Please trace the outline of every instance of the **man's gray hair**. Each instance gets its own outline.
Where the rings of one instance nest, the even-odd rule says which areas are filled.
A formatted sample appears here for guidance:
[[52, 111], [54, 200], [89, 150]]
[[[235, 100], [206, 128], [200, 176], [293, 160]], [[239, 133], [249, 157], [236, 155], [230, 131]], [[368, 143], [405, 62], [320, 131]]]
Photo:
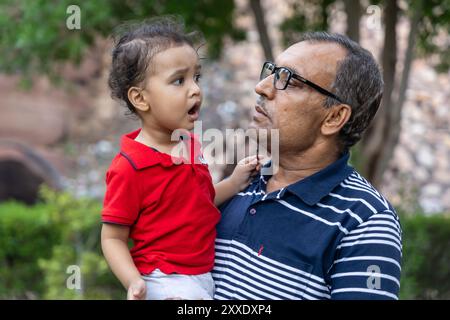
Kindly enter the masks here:
[[[300, 41], [319, 42], [327, 42], [336, 43], [347, 50], [347, 56], [339, 63], [335, 79], [332, 85], [331, 91], [351, 107], [352, 113], [349, 120], [340, 131], [339, 136], [339, 141], [342, 145], [342, 149], [347, 150], [361, 139], [362, 134], [369, 125], [379, 108], [382, 97], [384, 83], [380, 69], [372, 54], [361, 46], [344, 35], [336, 34], [331, 34], [324, 32], [313, 32], [303, 34]], [[325, 102], [325, 107], [330, 107], [340, 103], [329, 96]]]

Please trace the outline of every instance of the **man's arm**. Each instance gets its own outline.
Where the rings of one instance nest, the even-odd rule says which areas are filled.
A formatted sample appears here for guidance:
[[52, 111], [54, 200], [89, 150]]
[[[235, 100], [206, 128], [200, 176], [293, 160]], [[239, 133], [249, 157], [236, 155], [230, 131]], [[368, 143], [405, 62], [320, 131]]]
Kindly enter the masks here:
[[367, 221], [361, 224], [342, 239], [337, 248], [337, 257], [329, 272], [331, 283], [331, 299], [347, 300], [398, 299], [400, 284], [402, 246], [401, 233], [401, 227], [397, 215], [389, 210], [372, 215]]

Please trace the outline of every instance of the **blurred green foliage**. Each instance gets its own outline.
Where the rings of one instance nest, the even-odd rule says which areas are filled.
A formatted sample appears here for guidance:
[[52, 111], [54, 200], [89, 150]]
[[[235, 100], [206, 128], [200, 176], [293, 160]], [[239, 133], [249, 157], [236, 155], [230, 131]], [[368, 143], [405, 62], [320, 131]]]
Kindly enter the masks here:
[[[435, 57], [435, 67], [438, 72], [447, 72], [450, 68], [450, 43], [449, 39], [450, 27], [450, 0], [422, 0], [423, 2], [421, 8], [423, 15], [419, 25], [418, 42], [418, 54], [423, 57], [431, 55]], [[407, 14], [411, 16], [418, 5], [418, 0], [414, 0], [411, 4], [411, 8]]]
[[[100, 217], [101, 205], [97, 200], [77, 199], [66, 193], [57, 193], [44, 188], [41, 193], [42, 201], [31, 207], [14, 202], [0, 203], [0, 299], [125, 299], [125, 291], [110, 270], [101, 252], [100, 243]], [[403, 257], [400, 299], [450, 299], [450, 218], [443, 215], [426, 216], [420, 212], [409, 214], [399, 210], [403, 233]], [[66, 271], [71, 265], [79, 266], [81, 273], [81, 290], [68, 289], [67, 280], [72, 275]]]
[[282, 42], [284, 46], [288, 46], [298, 41], [301, 33], [308, 31], [321, 31], [328, 30], [328, 16], [329, 6], [335, 2], [334, 0], [303, 0], [301, 1], [293, 1], [291, 4], [291, 10], [292, 14], [283, 21], [280, 26], [280, 30], [282, 33]]
[[7, 298], [25, 298], [29, 294], [43, 293], [44, 287], [42, 282], [43, 274], [38, 265], [38, 259], [50, 259], [52, 249], [51, 244], [60, 242], [56, 231], [51, 229], [53, 225], [47, 213], [47, 206], [44, 204], [40, 204], [33, 207], [28, 207], [22, 204], [13, 202], [5, 203], [0, 206], [0, 299]]
[[358, 143], [350, 148], [350, 153], [349, 164], [355, 168], [358, 172], [362, 173], [363, 176], [365, 176], [364, 167], [364, 163], [366, 159], [364, 157], [363, 153], [361, 149], [361, 142], [358, 142]]
[[[237, 40], [245, 40], [245, 31], [233, 26], [233, 16], [235, 12], [235, 1], [207, 0], [190, 1], [186, 0], [106, 0], [84, 1], [61, 0], [57, 1], [39, 0], [1, 0], [0, 5], [0, 71], [11, 73], [19, 72], [27, 76], [38, 73], [43, 73], [57, 77], [57, 63], [66, 61], [80, 62], [86, 49], [93, 45], [97, 36], [104, 37], [110, 35], [113, 29], [124, 21], [144, 19], [159, 15], [170, 14], [181, 15], [189, 28], [197, 29], [204, 33], [210, 56], [216, 58], [220, 55], [224, 41], [227, 37]], [[445, 38], [450, 30], [450, 0], [415, 0], [401, 6], [401, 15], [408, 17], [420, 5], [423, 13], [418, 32], [418, 47], [420, 55], [436, 55], [436, 65], [439, 71], [447, 71], [450, 65], [449, 45]], [[283, 44], [287, 45], [295, 41], [302, 32], [316, 30], [328, 30], [330, 10], [337, 0], [302, 0], [290, 2], [292, 14], [284, 19], [280, 26], [283, 37]], [[71, 16], [66, 9], [71, 5], [78, 5], [81, 11], [81, 30], [69, 30], [66, 26], [66, 19]], [[372, 0], [368, 3], [384, 7], [386, 0]]]
[[[67, 0], [50, 1], [46, 0], [1, 0], [0, 5], [0, 72], [20, 73], [25, 84], [35, 74], [48, 74], [52, 80], [58, 78], [58, 64], [66, 61], [79, 63], [87, 49], [94, 45], [96, 38], [109, 36], [115, 27], [126, 21], [138, 21], [160, 15], [175, 14], [183, 17], [188, 29], [197, 29], [204, 34], [209, 53], [212, 58], [219, 58], [225, 38], [237, 40], [245, 40], [245, 31], [233, 25], [235, 10], [234, 1], [210, 0], [189, 1], [185, 0], [97, 0], [93, 1]], [[423, 6], [418, 35], [418, 44], [419, 54], [423, 56], [434, 55], [437, 69], [445, 72], [450, 66], [449, 43], [445, 40], [450, 30], [450, 0], [415, 0], [401, 6], [401, 14], [406, 17], [411, 16], [418, 6]], [[330, 13], [333, 5], [340, 2], [333, 0], [300, 0], [290, 2], [291, 15], [285, 18], [279, 26], [285, 46], [297, 40], [303, 31], [328, 30]], [[72, 14], [66, 10], [71, 5], [77, 5], [81, 12], [81, 29], [69, 30], [66, 25], [66, 21]], [[382, 9], [387, 0], [372, 0], [368, 3], [379, 5]]]
[[426, 216], [419, 212], [413, 215], [400, 212], [400, 217], [403, 230], [403, 256], [401, 286], [401, 299], [450, 299], [450, 216], [438, 215]]
[[[9, 202], [0, 204], [0, 299], [11, 298], [23, 299], [27, 298], [50, 299], [117, 299], [124, 298], [124, 290], [110, 271], [101, 251], [100, 238], [100, 217], [101, 205], [98, 201], [89, 199], [76, 199], [67, 193], [58, 193], [43, 187], [41, 191], [42, 201], [31, 207], [15, 202]], [[67, 271], [69, 266], [77, 266], [81, 272], [81, 287], [77, 289], [69, 289], [66, 282], [73, 273]]]
[[[50, 1], [46, 0], [1, 0], [0, 5], [0, 72], [19, 73], [29, 77], [34, 74], [45, 73], [56, 79], [58, 72], [57, 67], [59, 62], [71, 61], [76, 63], [80, 62], [86, 49], [94, 44], [96, 37], [106, 37], [112, 34], [114, 28], [126, 21], [138, 21], [158, 15], [175, 14], [183, 17], [188, 30], [196, 29], [202, 32], [206, 40], [208, 51], [213, 58], [219, 56], [224, 40], [227, 36], [236, 40], [245, 39], [245, 33], [232, 25], [234, 6], [234, 1], [221, 1], [201, 0], [195, 1], [161, 0], [130, 1], [114, 0], [76, 1], [68, 0]], [[71, 30], [67, 28], [66, 21], [73, 12], [67, 10], [70, 5], [77, 5], [80, 9], [80, 30], [76, 29]]]

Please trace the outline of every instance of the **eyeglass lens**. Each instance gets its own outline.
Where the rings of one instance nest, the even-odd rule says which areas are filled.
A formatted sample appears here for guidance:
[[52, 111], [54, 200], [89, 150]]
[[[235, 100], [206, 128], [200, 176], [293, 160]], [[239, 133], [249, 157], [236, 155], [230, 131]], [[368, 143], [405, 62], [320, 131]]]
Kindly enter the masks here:
[[[274, 77], [274, 83], [276, 88], [279, 89], [283, 89], [286, 87], [291, 75], [291, 73], [288, 69], [284, 68], [280, 68], [276, 70]], [[274, 64], [266, 63], [261, 71], [260, 80], [264, 79], [272, 74], [275, 68]]]

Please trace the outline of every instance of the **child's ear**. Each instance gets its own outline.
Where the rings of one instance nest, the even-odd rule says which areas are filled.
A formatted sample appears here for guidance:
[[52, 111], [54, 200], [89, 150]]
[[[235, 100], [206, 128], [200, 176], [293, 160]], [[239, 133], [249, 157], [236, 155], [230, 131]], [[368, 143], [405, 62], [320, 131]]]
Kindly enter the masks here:
[[346, 104], [334, 105], [336, 106], [331, 107], [322, 125], [321, 129], [323, 135], [332, 135], [340, 131], [343, 126], [347, 123], [351, 115], [351, 107]]
[[129, 100], [137, 110], [144, 112], [148, 111], [150, 109], [150, 105], [147, 102], [143, 93], [143, 89], [142, 89], [138, 87], [130, 87], [128, 91], [128, 98]]

